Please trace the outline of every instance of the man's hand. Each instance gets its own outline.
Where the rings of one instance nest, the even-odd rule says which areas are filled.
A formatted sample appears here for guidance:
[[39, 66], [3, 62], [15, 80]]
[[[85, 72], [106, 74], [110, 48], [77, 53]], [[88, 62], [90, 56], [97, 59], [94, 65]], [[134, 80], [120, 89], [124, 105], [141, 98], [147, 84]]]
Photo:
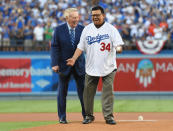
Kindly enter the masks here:
[[122, 46], [117, 46], [116, 49], [117, 53], [121, 53], [122, 51]]
[[72, 58], [67, 59], [66, 61], [68, 66], [73, 66], [78, 58], [82, 53], [83, 51], [81, 49], [77, 48]]
[[59, 66], [53, 66], [52, 69], [54, 72], [58, 72], [59, 70]]
[[73, 66], [74, 65], [76, 60], [72, 57], [72, 58], [66, 60], [67, 62], [68, 67], [69, 66]]

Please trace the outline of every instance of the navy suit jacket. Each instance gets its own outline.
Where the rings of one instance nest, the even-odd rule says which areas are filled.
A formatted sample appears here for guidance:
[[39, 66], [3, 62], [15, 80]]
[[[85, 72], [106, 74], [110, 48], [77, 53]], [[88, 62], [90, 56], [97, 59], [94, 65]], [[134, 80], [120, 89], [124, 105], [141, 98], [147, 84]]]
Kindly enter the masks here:
[[[65, 75], [68, 75], [73, 67], [65, 65], [67, 64], [66, 60], [72, 57], [75, 51], [80, 40], [80, 37], [83, 30], [84, 26], [80, 25], [77, 25], [76, 29], [75, 27], [75, 39], [74, 46], [72, 45], [70, 37], [69, 30], [66, 22], [65, 24], [59, 25], [59, 26], [55, 28], [54, 33], [51, 44], [51, 66], [55, 66], [58, 65], [60, 69], [59, 72]], [[82, 55], [77, 59], [75, 64], [74, 67], [78, 75], [82, 75], [85, 74], [85, 60], [83, 52]]]

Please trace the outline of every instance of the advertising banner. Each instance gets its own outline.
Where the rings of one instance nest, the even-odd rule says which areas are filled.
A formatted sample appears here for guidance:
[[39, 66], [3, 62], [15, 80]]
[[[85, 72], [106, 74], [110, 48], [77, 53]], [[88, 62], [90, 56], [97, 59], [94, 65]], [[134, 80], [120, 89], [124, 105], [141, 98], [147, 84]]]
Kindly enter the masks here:
[[[156, 57], [152, 58], [148, 57], [147, 58], [139, 57], [136, 58], [132, 57], [122, 57], [117, 59], [117, 63], [118, 67], [115, 77], [114, 84], [114, 91], [124, 91], [147, 92], [154, 91], [158, 92], [163, 91], [173, 91], [173, 82], [171, 81], [173, 78], [173, 58], [169, 57]], [[7, 92], [39, 92], [56, 91], [59, 83], [58, 78], [59, 77], [57, 73], [52, 72], [50, 64], [50, 58], [41, 58], [0, 58], [0, 93]], [[76, 91], [76, 85], [73, 76], [72, 76], [70, 81], [68, 91]], [[102, 83], [100, 78], [100, 80], [97, 91], [101, 91], [102, 87]]]
[[[117, 72], [115, 76], [114, 85], [114, 91], [161, 91], [173, 91], [173, 81], [172, 83], [173, 77], [173, 58], [120, 58], [118, 59], [117, 60], [118, 68]], [[98, 87], [98, 91], [101, 91], [102, 85], [101, 80]]]
[[11, 59], [5, 58], [7, 59], [0, 59], [0, 92], [30, 92], [31, 90], [31, 78], [30, 67], [31, 63], [30, 59]]
[[53, 82], [54, 82], [52, 78], [54, 77], [52, 77], [53, 75], [52, 70], [50, 64], [50, 59], [32, 59], [31, 62], [31, 66], [30, 70], [31, 74], [32, 88], [32, 92], [48, 91], [52, 91], [52, 87], [51, 89]]
[[[48, 58], [36, 58], [32, 59], [24, 58], [2, 58], [4, 59], [0, 59], [0, 93], [21, 92], [39, 92], [56, 91], [58, 87], [59, 82], [58, 80], [59, 78], [58, 74], [53, 72], [50, 65], [50, 59]], [[70, 81], [68, 90], [71, 91], [76, 91], [76, 85], [73, 76], [72, 76]]]

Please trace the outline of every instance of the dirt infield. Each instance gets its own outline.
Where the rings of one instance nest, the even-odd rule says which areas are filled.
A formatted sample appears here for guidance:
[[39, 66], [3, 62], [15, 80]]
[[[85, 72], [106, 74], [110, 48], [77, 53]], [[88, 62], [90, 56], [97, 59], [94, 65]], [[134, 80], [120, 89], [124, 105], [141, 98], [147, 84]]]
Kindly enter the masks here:
[[[101, 113], [95, 113], [94, 115], [96, 119], [93, 123], [84, 125], [83, 123], [82, 125], [82, 117], [80, 113], [67, 113], [67, 119], [69, 122], [69, 124], [58, 124], [57, 113], [18, 113], [16, 114], [9, 113], [5, 114], [0, 114], [0, 122], [10, 122], [39, 121], [57, 121], [57, 124], [30, 128], [21, 129], [20, 131], [70, 131], [117, 131], [167, 131], [173, 131], [173, 113], [115, 113], [114, 115], [117, 122], [117, 125], [109, 125], [105, 124], [105, 122]], [[143, 121], [139, 121], [138, 118], [139, 115], [142, 115], [144, 119]]]

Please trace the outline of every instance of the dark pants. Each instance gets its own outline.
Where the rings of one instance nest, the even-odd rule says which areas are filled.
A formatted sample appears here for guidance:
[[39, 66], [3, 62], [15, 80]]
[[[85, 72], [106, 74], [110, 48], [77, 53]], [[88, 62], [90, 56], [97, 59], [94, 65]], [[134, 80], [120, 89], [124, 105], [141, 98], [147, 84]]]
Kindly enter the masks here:
[[74, 78], [76, 82], [77, 87], [77, 91], [78, 95], [81, 105], [82, 109], [82, 114], [84, 118], [85, 116], [85, 112], [84, 108], [83, 97], [84, 85], [85, 75], [83, 75], [79, 76], [76, 72], [74, 68], [73, 68], [69, 74], [68, 75], [64, 75], [60, 73], [59, 74], [59, 83], [60, 81], [58, 88], [57, 102], [58, 108], [58, 113], [59, 119], [63, 120], [66, 119], [66, 99], [68, 88], [68, 86], [71, 75], [73, 75]]

